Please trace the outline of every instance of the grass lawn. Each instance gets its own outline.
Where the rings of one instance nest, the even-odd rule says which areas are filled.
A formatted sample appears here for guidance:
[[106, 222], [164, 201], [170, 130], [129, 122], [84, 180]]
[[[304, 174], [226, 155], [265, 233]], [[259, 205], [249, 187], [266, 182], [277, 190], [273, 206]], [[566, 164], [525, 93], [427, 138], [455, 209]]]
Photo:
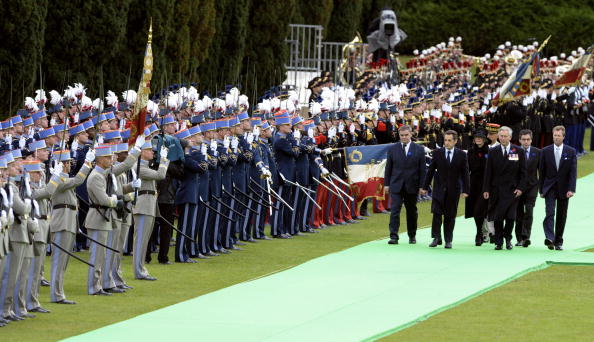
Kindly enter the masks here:
[[543, 270], [531, 273], [462, 304], [432, 317], [411, 327], [381, 339], [380, 341], [474, 341], [592, 341], [594, 337], [594, 266], [552, 266]]
[[[125, 277], [134, 288], [126, 293], [109, 297], [95, 297], [86, 295], [87, 266], [75, 260], [70, 260], [65, 281], [67, 298], [76, 301], [77, 305], [68, 306], [49, 303], [49, 288], [42, 286], [41, 293], [42, 306], [52, 311], [51, 314], [37, 314], [36, 318], [10, 324], [0, 329], [0, 341], [52, 341], [75, 335], [208, 293], [228, 286], [290, 268], [314, 258], [355, 246], [368, 241], [387, 237], [389, 215], [377, 214], [355, 225], [335, 226], [310, 235], [287, 240], [264, 241], [244, 246], [244, 250], [201, 261], [195, 264], [175, 264], [166, 266], [153, 263], [148, 265], [151, 274], [159, 279], [155, 282], [145, 282], [133, 280], [130, 256], [124, 258]], [[592, 298], [592, 270], [585, 267], [553, 267], [542, 272], [554, 272], [558, 270], [564, 275], [551, 278], [565, 280], [578, 286], [575, 291], [590, 289], [589, 294]], [[565, 292], [558, 296], [544, 291], [557, 286], [557, 281], [548, 280], [546, 289], [540, 284], [538, 290], [532, 289], [532, 293], [543, 293], [542, 298], [551, 298], [548, 302], [551, 310], [557, 315], [572, 315], [579, 312], [578, 307], [565, 306], [564, 300], [555, 300], [567, 296], [573, 296], [573, 292]], [[531, 315], [547, 316], [543, 312], [535, 310], [533, 304], [514, 310], [523, 314], [514, 316], [520, 322], [532, 321]], [[431, 218], [429, 201], [419, 204], [419, 227], [430, 226]], [[594, 171], [594, 152], [579, 160], [579, 172], [582, 176]], [[465, 316], [483, 317], [482, 321], [501, 321], [499, 312], [485, 312], [482, 316], [470, 311]], [[513, 296], [514, 292], [520, 294], [519, 290], [508, 292], [508, 297], [512, 297], [506, 306], [512, 310], [518, 302], [523, 304], [524, 296]], [[486, 336], [503, 336], [491, 328], [485, 329], [477, 324], [474, 329]], [[519, 340], [531, 335], [520, 334], [520, 329], [511, 330], [510, 339]], [[506, 290], [509, 286], [544, 273], [538, 272], [494, 291]], [[421, 324], [431, 323], [434, 318], [449, 314], [451, 310], [434, 317]], [[582, 313], [576, 317], [584, 321], [593, 315], [586, 315]], [[459, 307], [463, 307], [484, 298], [481, 296]], [[464, 213], [464, 201], [460, 201], [459, 214]], [[438, 340], [442, 340], [445, 336], [435, 329], [439, 335], [433, 335]], [[466, 331], [460, 329], [451, 338], [458, 337]], [[583, 300], [579, 305], [585, 307], [590, 302]], [[580, 270], [590, 271], [588, 279], [586, 273], [578, 274]], [[84, 252], [79, 255], [88, 260], [88, 253]], [[49, 277], [49, 264], [46, 262], [45, 270]], [[393, 336], [418, 328], [415, 326]], [[562, 331], [569, 333], [574, 330], [568, 328]], [[203, 311], [208, 314], [208, 307]], [[589, 134], [586, 138], [589, 145]]]

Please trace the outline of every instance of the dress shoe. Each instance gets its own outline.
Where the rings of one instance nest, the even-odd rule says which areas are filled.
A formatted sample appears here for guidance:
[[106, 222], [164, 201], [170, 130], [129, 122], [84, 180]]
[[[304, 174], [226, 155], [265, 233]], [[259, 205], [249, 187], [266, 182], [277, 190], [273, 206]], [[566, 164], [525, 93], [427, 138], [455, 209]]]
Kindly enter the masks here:
[[50, 311], [42, 307], [35, 307], [37, 308], [32, 308], [34, 309], [29, 310], [30, 312], [45, 313], [50, 313]]
[[63, 300], [55, 302], [56, 304], [60, 304], [73, 305], [77, 303], [75, 302], [70, 300], [64, 299]]
[[448, 249], [452, 249], [452, 243], [450, 242], [446, 242], [444, 248]]
[[233, 250], [239, 251], [242, 250], [242, 249], [234, 245], [232, 245], [231, 248], [228, 249]]
[[133, 287], [126, 284], [122, 284], [124, 285], [118, 285], [117, 287], [121, 289], [127, 290], [128, 289], [133, 289]]
[[252, 243], [256, 243], [257, 241], [252, 238], [249, 239], [244, 241]]
[[21, 314], [20, 317], [25, 318], [35, 318], [36, 316], [30, 313], [23, 313], [25, 314]]
[[324, 229], [328, 227], [327, 226], [326, 224], [321, 224], [320, 227], [320, 229]]
[[280, 239], [287, 239], [287, 237], [283, 234], [279, 234], [281, 235], [274, 235], [273, 238]]
[[21, 321], [25, 319], [21, 317], [16, 315], [11, 315], [3, 317], [5, 320], [10, 321]]
[[493, 233], [489, 233], [489, 240], [491, 244], [494, 244], [495, 242], [495, 237]]
[[220, 255], [214, 252], [211, 251], [207, 253], [206, 252], [205, 256], [218, 256]]
[[49, 287], [50, 285], [50, 283], [45, 279], [41, 279], [40, 281], [40, 285], [43, 286]]
[[284, 238], [290, 239], [294, 237], [292, 235], [287, 233], [288, 234], [282, 234], [286, 237]]
[[502, 246], [500, 245], [496, 245], [495, 248], [495, 250], [502, 250]]
[[236, 245], [241, 246], [247, 245], [246, 244], [240, 241], [238, 241], [234, 244]]
[[2, 326], [7, 325], [10, 321], [6, 319], [5, 319], [2, 317], [0, 317], [0, 324], [2, 324]]
[[2, 327], [6, 326], [6, 323], [5, 323], [1, 321], [0, 322], [0, 327]]
[[199, 253], [198, 256], [197, 256], [194, 258], [201, 259], [209, 259], [209, 257]]
[[398, 239], [390, 239], [388, 242], [388, 244], [398, 244]]
[[559, 251], [563, 250], [563, 247], [560, 245], [556, 245], [555, 248], [555, 250], [559, 250]]
[[224, 248], [220, 248], [222, 249], [216, 251], [217, 253], [224, 254], [228, 254], [232, 253], [228, 250]]
[[548, 239], [545, 239], [544, 244], [549, 248], [547, 249], [552, 250], [554, 249], [554, 245], [552, 241]]
[[111, 293], [107, 292], [103, 290], [99, 290], [101, 291], [98, 291], [92, 294], [95, 296], [111, 296]]
[[113, 288], [105, 289], [105, 292], [112, 294], [115, 293], [123, 293], [127, 292], [123, 289], [117, 288], [119, 287], [115, 287]]
[[384, 214], [388, 214], [391, 213], [387, 210], [382, 210], [381, 213]]
[[350, 220], [349, 220], [346, 222], [350, 224], [354, 224], [358, 223], [356, 220], [352, 219]]
[[530, 246], [531, 242], [529, 239], [527, 239], [523, 241], [523, 245], [521, 246], [526, 247]]
[[159, 264], [165, 265], [169, 265], [174, 264], [170, 261], [165, 261], [167, 262], [159, 262]]
[[293, 233], [292, 236], [304, 236], [306, 235], [301, 232], [297, 231], [294, 235]]
[[409, 244], [416, 244], [416, 239], [414, 238], [410, 238], [409, 240]]
[[197, 263], [197, 261], [189, 258], [189, 259], [186, 260], [181, 262], [182, 263]]
[[523, 242], [524, 241], [520, 240], [514, 245], [518, 247], [523, 246]]
[[482, 246], [482, 245], [484, 241], [483, 237], [481, 236], [476, 236], [475, 239], [475, 246]]
[[442, 244], [442, 240], [440, 239], [434, 238], [430, 244], [429, 247], [437, 247], [435, 246], [440, 245]]
[[508, 250], [512, 250], [513, 248], [513, 243], [512, 245], [511, 241], [507, 241], [506, 244], [506, 249]]
[[265, 235], [263, 235], [261, 239], [262, 240], [273, 240], [271, 238]]
[[158, 279], [154, 277], [149, 275], [150, 276], [148, 276], [141, 278], [136, 278], [139, 280], [154, 281], [155, 281]]
[[355, 217], [355, 220], [367, 220], [367, 217], [362, 216], [359, 216]]

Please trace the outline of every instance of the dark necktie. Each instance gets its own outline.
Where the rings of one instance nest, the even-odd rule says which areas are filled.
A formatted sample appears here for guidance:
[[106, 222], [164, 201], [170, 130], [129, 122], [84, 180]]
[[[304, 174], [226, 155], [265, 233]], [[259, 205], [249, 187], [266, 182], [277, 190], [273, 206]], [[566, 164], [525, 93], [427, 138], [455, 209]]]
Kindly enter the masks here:
[[451, 162], [451, 156], [450, 158], [451, 154], [451, 152], [449, 149], [447, 152], [447, 159], [450, 164]]

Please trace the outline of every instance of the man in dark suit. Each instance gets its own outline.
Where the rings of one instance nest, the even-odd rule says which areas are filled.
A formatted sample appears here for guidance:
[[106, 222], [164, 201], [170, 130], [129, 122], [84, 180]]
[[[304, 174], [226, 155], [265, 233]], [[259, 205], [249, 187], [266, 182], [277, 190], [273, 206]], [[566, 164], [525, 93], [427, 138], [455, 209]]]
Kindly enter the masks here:
[[531, 146], [532, 142], [532, 131], [528, 129], [520, 130], [520, 142], [526, 158], [526, 189], [519, 198], [517, 209], [515, 226], [516, 246], [528, 247], [531, 243], [530, 238], [533, 219], [533, 210], [538, 192], [538, 170], [541, 156], [541, 152], [538, 148]]
[[442, 219], [443, 219], [445, 243], [445, 248], [449, 249], [452, 248], [453, 233], [460, 194], [462, 193], [463, 197], [467, 197], [469, 190], [469, 173], [467, 157], [465, 152], [455, 147], [458, 139], [457, 131], [449, 130], [444, 133], [444, 147], [434, 151], [432, 160], [427, 173], [424, 184], [421, 190], [422, 195], [426, 194], [430, 184], [435, 174], [432, 197], [432, 205], [431, 210], [433, 214], [432, 229], [432, 236], [433, 240], [428, 247], [435, 247], [442, 244], [441, 231]]
[[562, 126], [557, 126], [553, 128], [553, 144], [545, 147], [542, 151], [539, 173], [540, 173], [539, 188], [540, 195], [545, 198], [546, 214], [543, 224], [546, 238], [545, 245], [550, 249], [562, 250], [563, 240], [563, 234], [567, 217], [568, 201], [574, 194], [576, 190], [577, 166], [576, 150], [569, 146], [562, 144], [565, 137], [565, 128]]
[[400, 142], [395, 144], [388, 150], [386, 163], [384, 183], [390, 193], [391, 199], [391, 208], [389, 228], [390, 230], [390, 237], [389, 244], [398, 244], [398, 234], [400, 223], [400, 213], [403, 203], [406, 208], [407, 226], [407, 230], [410, 244], [416, 244], [416, 235], [418, 214], [417, 207], [417, 196], [420, 191], [420, 188], [424, 183], [426, 173], [425, 152], [423, 147], [412, 142], [412, 132], [410, 126], [400, 126], [399, 131]]
[[517, 210], [518, 199], [522, 194], [526, 187], [526, 170], [525, 155], [523, 149], [516, 145], [511, 144], [512, 130], [508, 126], [503, 126], [499, 129], [498, 136], [500, 144], [490, 149], [485, 172], [483, 191], [484, 198], [489, 200], [488, 216], [489, 220], [494, 221], [496, 250], [502, 250], [504, 236], [506, 241], [506, 249], [511, 250], [513, 246], [511, 241], [513, 228]]

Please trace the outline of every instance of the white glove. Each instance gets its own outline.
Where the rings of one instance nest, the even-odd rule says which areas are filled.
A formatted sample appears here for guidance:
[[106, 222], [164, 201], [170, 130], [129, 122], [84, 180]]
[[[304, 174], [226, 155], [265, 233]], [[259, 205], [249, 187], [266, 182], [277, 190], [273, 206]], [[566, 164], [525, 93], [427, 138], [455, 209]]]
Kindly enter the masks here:
[[138, 178], [136, 179], [131, 182], [132, 188], [137, 189], [141, 188], [142, 182], [140, 178]]
[[258, 127], [254, 127], [253, 132], [254, 136], [257, 138], [259, 137], [260, 133], [260, 128]]
[[103, 135], [99, 134], [97, 138], [97, 140], [98, 144], [102, 144], [104, 143], [104, 139]]
[[19, 148], [22, 149], [24, 148], [26, 144], [26, 140], [24, 136], [21, 136], [19, 140]]
[[251, 145], [252, 144], [254, 140], [254, 136], [252, 132], [248, 133], [246, 139], [248, 143], [249, 144]]
[[344, 124], [341, 122], [340, 122], [338, 127], [338, 131], [339, 133], [343, 133], [344, 131]]
[[2, 212], [0, 214], [0, 228], [3, 228], [8, 226], [8, 217], [6, 211], [2, 210]]
[[8, 225], [11, 226], [14, 222], [14, 215], [13, 210], [11, 207], [8, 212]]
[[230, 145], [231, 141], [229, 137], [230, 136], [225, 136], [224, 140], [223, 141], [223, 145], [225, 149], [228, 149]]
[[12, 136], [11, 134], [7, 134], [5, 137], [5, 141], [7, 144], [11, 144], [12, 142]]
[[94, 150], [90, 150], [86, 153], [85, 157], [85, 161], [89, 163], [93, 162], [95, 159], [95, 154]]
[[110, 201], [115, 209], [116, 205], [117, 207], [117, 195], [114, 194], [109, 197], [110, 199]]
[[56, 119], [52, 117], [50, 120], [50, 126], [55, 126], [57, 122], [56, 123]]
[[134, 146], [136, 148], [141, 149], [143, 144], [145, 143], [145, 135], [143, 134], [141, 134], [137, 136]]
[[160, 152], [160, 158], [163, 159], [167, 160], [168, 152], [169, 150], [164, 146], [162, 146]]
[[324, 176], [326, 176], [330, 174], [329, 170], [323, 166], [320, 166], [321, 174]]
[[489, 110], [490, 113], [495, 113], [497, 111], [497, 107], [496, 106], [492, 106]]
[[31, 225], [30, 229], [29, 231], [34, 234], [39, 230], [39, 226], [38, 221], [36, 218], [33, 218], [30, 223]]
[[336, 127], [332, 126], [328, 131], [328, 138], [332, 138], [336, 136]]
[[365, 124], [365, 116], [362, 114], [360, 114], [358, 118], [360, 124], [363, 125]]
[[208, 150], [207, 144], [203, 144], [205, 143], [201, 144], [201, 153], [205, 156], [207, 156], [207, 148]]
[[356, 129], [354, 124], [352, 122], [349, 126], [349, 130], [351, 134], [354, 134], [355, 133], [355, 129]]
[[63, 172], [63, 164], [61, 163], [57, 163], [57, 164], [51, 171], [51, 175], [55, 176], [60, 177], [62, 172]]
[[24, 205], [25, 207], [24, 212], [28, 214], [29, 212], [30, 214], [31, 208], [31, 199], [28, 198], [24, 200]]
[[237, 137], [235, 136], [234, 136], [231, 141], [231, 146], [236, 152], [239, 144], [239, 141]]
[[313, 128], [309, 128], [307, 132], [309, 138], [314, 139], [314, 132]]
[[332, 153], [332, 148], [327, 148], [323, 150], [320, 152], [324, 155], [327, 155]]
[[218, 145], [216, 141], [216, 140], [213, 139], [210, 144], [210, 148], [212, 152], [216, 152], [217, 150]]
[[296, 129], [293, 133], [294, 138], [297, 140], [299, 140], [301, 137], [301, 133], [299, 129]]
[[393, 124], [395, 124], [396, 120], [396, 116], [394, 115], [390, 115], [390, 122]]

